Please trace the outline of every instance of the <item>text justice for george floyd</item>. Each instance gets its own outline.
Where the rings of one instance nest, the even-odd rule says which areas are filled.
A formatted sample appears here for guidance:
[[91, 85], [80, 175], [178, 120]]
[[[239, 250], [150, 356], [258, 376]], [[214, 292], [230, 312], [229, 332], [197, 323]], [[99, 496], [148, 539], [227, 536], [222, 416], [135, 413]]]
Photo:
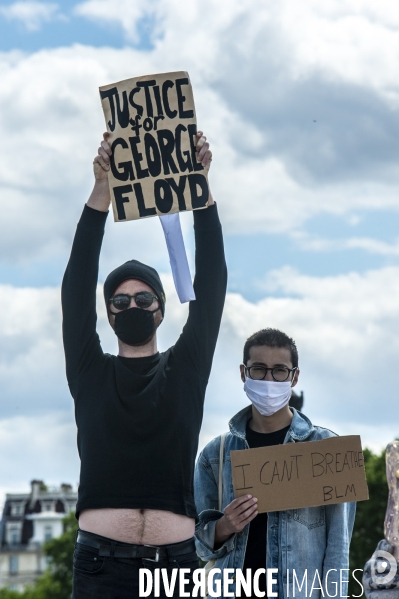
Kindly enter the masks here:
[[[157, 214], [157, 210], [165, 214], [170, 212], [176, 196], [180, 212], [187, 209], [185, 194], [186, 188], [189, 193], [193, 209], [204, 207], [208, 200], [209, 191], [206, 177], [198, 172], [205, 169], [196, 157], [195, 138], [197, 128], [195, 123], [182, 124], [182, 120], [192, 121], [195, 117], [194, 110], [187, 108], [184, 87], [190, 85], [187, 77], [173, 80], [167, 79], [159, 86], [155, 80], [138, 81], [136, 87], [129, 92], [124, 89], [121, 93], [116, 86], [100, 91], [102, 101], [108, 100], [111, 117], [107, 124], [111, 134], [118, 125], [123, 129], [130, 127], [135, 134], [127, 138], [117, 137], [112, 141], [111, 170], [115, 179], [125, 182], [158, 177], [163, 174], [166, 178], [154, 179], [153, 195], [156, 206], [149, 207], [146, 201], [143, 188], [140, 182], [114, 187], [114, 193], [119, 221], [126, 218], [124, 204], [129, 201], [127, 194], [134, 192], [136, 199], [140, 218]], [[190, 142], [190, 149], [182, 150], [182, 134], [188, 135]], [[168, 119], [169, 128], [161, 128], [162, 120]], [[178, 121], [175, 127], [170, 128], [170, 119]], [[187, 175], [181, 175], [176, 181], [176, 175], [187, 172]], [[143, 159], [146, 163], [146, 167], [142, 165]]]

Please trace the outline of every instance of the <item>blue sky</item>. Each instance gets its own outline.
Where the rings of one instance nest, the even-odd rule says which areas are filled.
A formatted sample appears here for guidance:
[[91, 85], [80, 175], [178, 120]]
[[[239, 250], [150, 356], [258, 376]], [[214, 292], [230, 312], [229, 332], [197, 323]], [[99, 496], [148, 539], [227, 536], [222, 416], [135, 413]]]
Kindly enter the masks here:
[[[28, 479], [42, 477], [57, 485], [61, 476], [77, 483], [78, 464], [71, 401], [65, 380], [60, 328], [59, 288], [79, 215], [92, 187], [91, 165], [105, 125], [98, 96], [98, 87], [121, 79], [156, 72], [187, 70], [192, 80], [199, 124], [211, 142], [213, 157], [210, 181], [222, 220], [229, 273], [229, 292], [207, 397], [201, 445], [225, 428], [230, 416], [247, 403], [237, 373], [244, 338], [263, 326], [278, 326], [296, 338], [300, 354], [301, 374], [298, 388], [305, 392], [305, 412], [316, 422], [344, 434], [360, 434], [368, 446], [379, 449], [399, 434], [394, 419], [388, 420], [374, 407], [384, 401], [387, 409], [395, 412], [399, 275], [399, 86], [396, 78], [399, 67], [399, 9], [386, 0], [343, 0], [339, 3], [287, 0], [279, 2], [252, 0], [192, 0], [183, 12], [179, 0], [90, 0], [78, 2], [23, 2], [0, 1], [0, 133], [4, 148], [0, 168], [0, 309], [5, 316], [0, 323], [0, 497], [9, 487], [25, 489]], [[160, 270], [169, 294], [167, 317], [160, 333], [161, 349], [173, 343], [184, 322], [187, 306], [180, 306], [174, 293], [165, 245], [157, 218], [119, 226], [108, 220], [100, 266], [100, 283], [111, 269], [132, 256], [147, 262]], [[106, 351], [117, 349], [99, 302], [99, 330]], [[183, 214], [181, 219], [191, 267], [194, 253], [191, 214]], [[19, 451], [29, 437], [31, 459], [24, 462]]]
[[[35, 28], [31, 29], [19, 19], [8, 18], [4, 15], [0, 15], [2, 32], [0, 40], [0, 51], [8, 51], [16, 49], [28, 52], [34, 52], [46, 49], [75, 44], [82, 44], [97, 47], [109, 46], [116, 48], [122, 48], [127, 44], [121, 27], [117, 24], [107, 24], [90, 20], [75, 13], [74, 8], [81, 3], [75, 2], [61, 1], [59, 2], [41, 2], [41, 4], [57, 7], [49, 20], [41, 20], [39, 25]], [[151, 18], [146, 17], [141, 20], [139, 27], [139, 39], [132, 45], [143, 50], [147, 50], [152, 48], [151, 29]], [[8, 7], [14, 3], [1, 1], [0, 6]]]

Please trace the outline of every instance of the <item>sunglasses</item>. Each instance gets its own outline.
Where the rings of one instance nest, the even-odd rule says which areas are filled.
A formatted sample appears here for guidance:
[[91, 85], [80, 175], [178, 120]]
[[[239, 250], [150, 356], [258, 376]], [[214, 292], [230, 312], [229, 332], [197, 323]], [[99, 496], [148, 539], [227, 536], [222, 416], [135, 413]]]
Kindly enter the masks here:
[[117, 310], [125, 310], [129, 308], [132, 298], [134, 298], [137, 307], [141, 309], [146, 309], [152, 306], [154, 301], [159, 301], [157, 296], [149, 292], [139, 292], [133, 295], [125, 294], [118, 294], [108, 300]]

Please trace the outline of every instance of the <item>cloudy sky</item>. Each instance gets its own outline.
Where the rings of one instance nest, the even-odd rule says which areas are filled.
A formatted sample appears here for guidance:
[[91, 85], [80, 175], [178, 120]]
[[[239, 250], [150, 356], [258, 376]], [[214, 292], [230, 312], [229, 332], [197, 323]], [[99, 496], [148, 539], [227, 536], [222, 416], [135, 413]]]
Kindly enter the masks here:
[[[268, 325], [280, 328], [295, 338], [299, 349], [301, 374], [297, 389], [305, 391], [304, 411], [314, 422], [344, 434], [360, 434], [365, 445], [378, 450], [399, 434], [397, 399], [399, 299], [399, 8], [387, 0], [281, 0], [277, 3], [270, 0], [149, 0], [25, 1], [11, 3], [0, 0], [0, 199], [1, 203], [0, 274], [0, 504], [5, 493], [27, 489], [31, 478], [41, 478], [49, 484], [77, 483], [79, 470], [72, 405], [65, 379], [61, 340], [60, 285], [77, 221], [92, 186], [92, 161], [105, 127], [97, 87], [132, 76], [175, 70], [188, 70], [193, 84], [199, 125], [210, 139], [214, 155], [210, 179], [223, 223], [229, 274], [228, 296], [207, 397], [201, 444], [226, 429], [229, 418], [247, 403], [238, 374], [242, 345], [249, 334]], [[115, 225], [109, 218], [100, 266], [100, 284], [111, 269], [132, 256], [152, 264], [162, 273], [168, 295], [167, 317], [160, 333], [161, 350], [174, 343], [185, 320], [187, 307], [179, 304], [174, 291], [162, 231], [157, 218]], [[99, 328], [105, 351], [116, 351], [115, 337], [108, 329], [100, 298]], [[183, 214], [182, 222], [191, 265], [193, 260], [192, 214]]]

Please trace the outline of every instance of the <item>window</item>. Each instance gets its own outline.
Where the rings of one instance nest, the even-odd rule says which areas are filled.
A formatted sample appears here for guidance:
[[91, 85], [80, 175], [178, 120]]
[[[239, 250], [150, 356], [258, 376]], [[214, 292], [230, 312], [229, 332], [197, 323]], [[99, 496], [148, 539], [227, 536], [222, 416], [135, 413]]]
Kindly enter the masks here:
[[18, 572], [18, 565], [19, 567], [18, 560], [18, 556], [10, 556], [9, 559], [9, 568], [10, 574], [17, 574]]
[[22, 503], [14, 503], [12, 504], [11, 505], [11, 515], [14, 516], [19, 516], [23, 515], [23, 507], [24, 507]]
[[76, 508], [76, 502], [68, 502], [67, 505], [67, 512], [70, 511], [71, 511], [75, 512]]
[[18, 544], [20, 541], [20, 528], [15, 526], [9, 527], [8, 540], [10, 544]]
[[46, 511], [47, 512], [54, 511], [55, 507], [55, 502], [50, 500], [45, 500], [44, 502], [43, 500], [41, 504], [42, 512]]
[[51, 540], [53, 538], [53, 534], [52, 526], [48, 525], [44, 527], [44, 540], [47, 541]]

